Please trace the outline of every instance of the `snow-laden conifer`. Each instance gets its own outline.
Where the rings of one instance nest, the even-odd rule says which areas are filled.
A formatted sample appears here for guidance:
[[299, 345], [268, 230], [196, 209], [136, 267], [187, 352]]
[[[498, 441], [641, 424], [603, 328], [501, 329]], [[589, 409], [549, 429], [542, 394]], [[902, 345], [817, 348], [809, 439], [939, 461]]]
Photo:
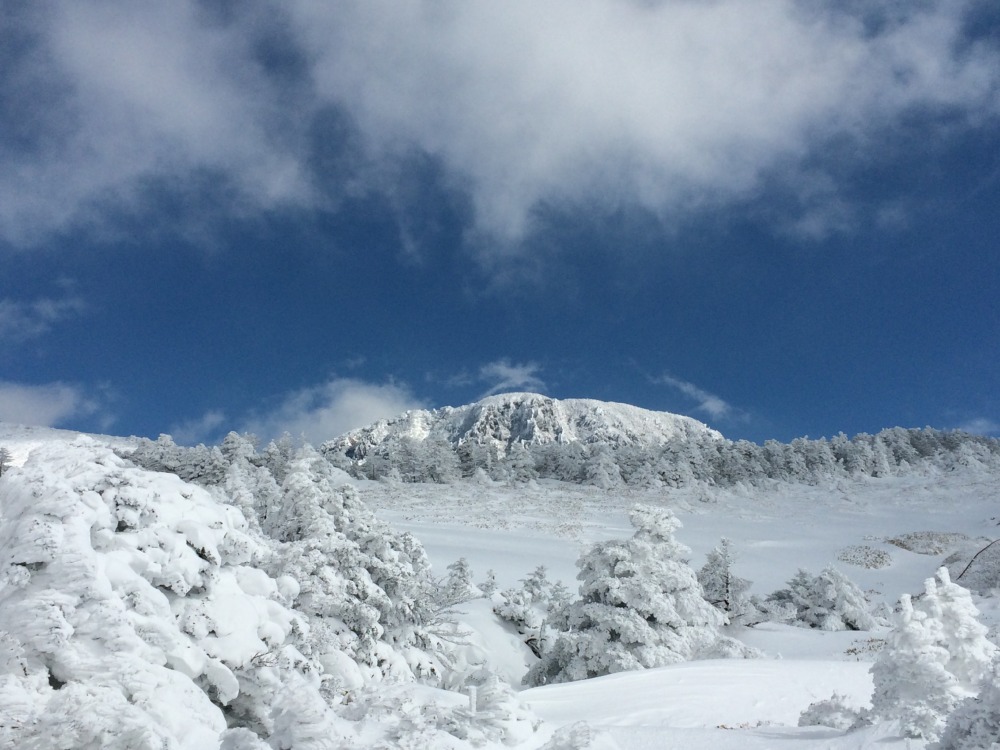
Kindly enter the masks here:
[[732, 569], [734, 557], [730, 540], [722, 538], [719, 544], [708, 554], [706, 563], [697, 573], [698, 580], [704, 590], [706, 599], [726, 616], [728, 622], [734, 624], [743, 623], [757, 612], [748, 594], [751, 582], [736, 575]]
[[994, 660], [992, 667], [987, 670], [979, 687], [978, 695], [964, 699], [949, 716], [939, 742], [934, 746], [934, 750], [1000, 750], [1000, 660]]
[[686, 561], [689, 550], [672, 537], [680, 523], [668, 509], [637, 505], [630, 515], [636, 531], [631, 539], [597, 543], [579, 559], [580, 598], [566, 608], [559, 624], [564, 629], [548, 652], [528, 673], [526, 683], [536, 685], [582, 679], [626, 670], [661, 666], [690, 659], [711, 648], [719, 637], [718, 630], [725, 618], [705, 599], [695, 574]]
[[935, 577], [925, 581], [925, 593], [916, 600], [905, 594], [901, 599], [897, 624], [887, 639], [886, 645], [871, 669], [874, 681], [873, 714], [883, 720], [899, 720], [902, 731], [908, 736], [935, 740], [940, 736], [948, 716], [963, 699], [975, 695], [999, 649], [986, 638], [987, 628], [979, 622], [977, 610], [968, 591], [950, 580], [947, 570], [941, 567]]
[[878, 621], [871, 613], [869, 604], [863, 592], [843, 574], [829, 566], [815, 576], [801, 569], [788, 582], [787, 588], [776, 591], [767, 598], [766, 605], [775, 608], [787, 608], [795, 612], [793, 624], [824, 630], [870, 630], [878, 625]]

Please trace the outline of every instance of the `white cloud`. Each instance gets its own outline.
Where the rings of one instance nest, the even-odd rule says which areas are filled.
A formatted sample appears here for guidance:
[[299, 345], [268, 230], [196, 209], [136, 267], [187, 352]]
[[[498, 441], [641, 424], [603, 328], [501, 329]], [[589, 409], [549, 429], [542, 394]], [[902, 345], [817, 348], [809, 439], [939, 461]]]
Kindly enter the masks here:
[[90, 415], [97, 411], [98, 405], [96, 401], [85, 394], [78, 386], [62, 383], [55, 383], [40, 385], [28, 385], [4, 381], [0, 381], [0, 421], [35, 426], [53, 427], [62, 425], [71, 418]]
[[490, 387], [481, 397], [503, 392], [518, 391], [543, 391], [546, 387], [544, 382], [538, 375], [540, 368], [536, 363], [511, 363], [508, 359], [504, 358], [483, 365], [479, 371], [479, 381], [490, 383]]
[[[435, 3], [418, 0], [360, 0], [330, 5], [302, 0], [294, 5], [296, 18], [316, 60], [314, 73], [320, 95], [346, 102], [372, 143], [386, 151], [411, 142], [438, 156], [471, 183], [480, 226], [503, 236], [518, 236], [529, 228], [531, 209], [541, 202], [613, 205], [633, 201], [665, 215], [746, 196], [770, 169], [794, 172], [815, 147], [835, 135], [857, 136], [859, 142], [917, 106], [951, 107], [974, 116], [997, 115], [1000, 66], [996, 50], [985, 45], [961, 50], [963, 2], [912, 4], [875, 34], [847, 9], [785, 0], [633, 3], [628, 0], [571, 0]], [[817, 232], [815, 217], [802, 230]]]
[[255, 416], [248, 421], [244, 429], [264, 439], [272, 438], [287, 432], [294, 437], [304, 435], [307, 441], [316, 445], [356, 428], [365, 426], [380, 419], [391, 418], [411, 409], [424, 408], [424, 404], [413, 395], [407, 386], [394, 383], [376, 384], [350, 378], [335, 378], [325, 383], [296, 391], [287, 395], [276, 408], [269, 412]]
[[[14, 96], [10, 115], [19, 132], [42, 135], [27, 149], [0, 151], [0, 238], [30, 244], [48, 231], [100, 216], [97, 203], [133, 206], [150, 178], [182, 179], [205, 172], [226, 176], [231, 187], [215, 197], [222, 210], [239, 211], [316, 202], [304, 134], [312, 115], [328, 105], [343, 107], [358, 126], [374, 163], [416, 147], [441, 159], [453, 178], [470, 189], [479, 228], [499, 239], [515, 240], [531, 229], [532, 210], [544, 204], [614, 208], [621, 203], [640, 204], [667, 218], [754, 195], [764, 177], [780, 171], [794, 184], [817, 148], [836, 136], [854, 139], [860, 159], [873, 156], [868, 139], [919, 108], [940, 109], [976, 125], [1000, 114], [1000, 56], [994, 46], [962, 42], [963, 16], [972, 1], [897, 4], [877, 30], [852, 13], [860, 4], [728, 0], [653, 2], [634, 0], [510, 0], [504, 3], [403, 0], [293, 1], [245, 3], [223, 20], [194, 0], [136, 6], [120, 0], [54, 1], [20, 7], [9, 22], [36, 45], [26, 44], [0, 84]], [[834, 184], [826, 210], [821, 196], [783, 223], [806, 235], [821, 234], [851, 218]], [[278, 31], [285, 35], [270, 40], [301, 60], [291, 85], [275, 85], [259, 62], [260, 40]]]
[[84, 302], [78, 297], [64, 297], [60, 299], [40, 298], [30, 301], [20, 301], [9, 299], [0, 299], [0, 342], [11, 342], [15, 343], [38, 337], [48, 332], [55, 323], [81, 313], [85, 308]]
[[654, 381], [674, 388], [697, 403], [696, 409], [705, 413], [715, 419], [723, 419], [731, 417], [735, 412], [734, 408], [723, 399], [689, 382], [665, 374], [654, 380]]
[[226, 421], [226, 417], [223, 411], [214, 409], [208, 411], [201, 417], [176, 424], [169, 429], [169, 433], [178, 444], [187, 445], [192, 445], [202, 442], [210, 441], [218, 430]]
[[965, 432], [987, 436], [995, 436], [1000, 435], [1000, 423], [992, 419], [980, 417], [972, 419], [958, 426], [957, 429]]
[[215, 171], [232, 179], [236, 196], [219, 197], [230, 211], [246, 204], [266, 207], [285, 200], [301, 201], [306, 193], [298, 159], [284, 150], [269, 131], [278, 118], [276, 94], [267, 90], [252, 59], [253, 29], [264, 20], [250, 13], [233, 26], [207, 24], [194, 0], [141, 5], [105, 0], [86, 4], [57, 0], [14, 13], [9, 23], [30, 39], [6, 78], [5, 87], [16, 92], [25, 108], [18, 125], [41, 145], [2, 155], [7, 164], [0, 178], [0, 235], [15, 243], [36, 243], [47, 231], [63, 229], [75, 222], [99, 221], [98, 203], [115, 204], [116, 210], [134, 208], [150, 178], [179, 179], [201, 171]]

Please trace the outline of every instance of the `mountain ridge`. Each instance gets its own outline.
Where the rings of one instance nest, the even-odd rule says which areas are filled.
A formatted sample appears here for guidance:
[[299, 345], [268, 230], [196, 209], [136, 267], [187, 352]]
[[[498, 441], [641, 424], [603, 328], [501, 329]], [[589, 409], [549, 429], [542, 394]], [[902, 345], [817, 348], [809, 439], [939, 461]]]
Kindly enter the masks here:
[[323, 444], [324, 453], [342, 453], [353, 459], [361, 458], [391, 440], [404, 438], [423, 442], [428, 440], [446, 442], [454, 447], [467, 443], [492, 448], [502, 456], [515, 444], [536, 445], [578, 443], [585, 445], [604, 443], [613, 448], [660, 445], [677, 440], [704, 439], [723, 440], [721, 433], [690, 417], [649, 410], [627, 404], [579, 398], [557, 399], [531, 392], [515, 392], [488, 396], [475, 402], [457, 407], [447, 406], [431, 410], [411, 410], [391, 419], [380, 420], [366, 427], [353, 430]]

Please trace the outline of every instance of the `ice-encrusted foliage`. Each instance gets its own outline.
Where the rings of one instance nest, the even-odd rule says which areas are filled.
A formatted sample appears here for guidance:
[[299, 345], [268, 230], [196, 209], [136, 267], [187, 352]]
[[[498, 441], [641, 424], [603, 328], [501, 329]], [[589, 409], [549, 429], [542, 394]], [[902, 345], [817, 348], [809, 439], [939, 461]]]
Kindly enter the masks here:
[[772, 593], [767, 599], [766, 604], [771, 607], [786, 607], [794, 612], [793, 624], [830, 631], [849, 630], [872, 630], [879, 622], [871, 612], [869, 604], [863, 592], [843, 574], [834, 568], [828, 567], [815, 576], [801, 569], [788, 582], [788, 587]]
[[537, 685], [583, 679], [620, 671], [660, 666], [687, 660], [709, 651], [716, 643], [725, 617], [706, 600], [701, 586], [686, 560], [689, 550], [672, 537], [680, 523], [668, 509], [637, 505], [630, 515], [636, 531], [631, 539], [597, 543], [579, 559], [580, 598], [565, 608], [563, 616], [553, 623], [561, 632], [552, 646], [526, 676], [526, 684]]
[[[398, 533], [376, 518], [359, 499], [353, 487], [340, 483], [341, 474], [308, 447], [289, 465], [276, 508], [268, 509], [264, 530], [279, 542], [270, 566], [273, 572], [292, 576], [301, 588], [294, 600], [295, 607], [310, 617], [312, 650], [322, 659], [330, 652], [348, 651], [353, 660], [385, 675], [398, 678], [413, 670], [418, 677], [439, 678], [442, 665], [427, 653], [436, 642], [429, 628], [435, 621], [437, 593], [425, 553], [413, 536]], [[351, 674], [340, 678], [352, 682]]]
[[998, 648], [986, 638], [987, 628], [979, 622], [977, 610], [967, 590], [951, 581], [946, 568], [940, 568], [935, 577], [925, 581], [925, 593], [916, 600], [905, 594], [901, 599], [897, 625], [887, 638], [886, 645], [871, 669], [874, 681], [873, 712], [877, 718], [899, 720], [903, 732], [909, 736], [935, 740], [941, 735], [948, 716], [962, 700], [975, 695], [998, 653]]
[[559, 581], [554, 582], [549, 579], [545, 566], [539, 566], [521, 582], [522, 588], [510, 588], [492, 595], [493, 611], [500, 619], [514, 626], [526, 644], [536, 656], [542, 656], [549, 646], [552, 631], [550, 621], [558, 621], [571, 599], [568, 589]]
[[[51, 747], [214, 747], [246, 688], [254, 687], [261, 714], [267, 714], [285, 672], [308, 668], [308, 662], [289, 640], [294, 629], [305, 627], [302, 617], [289, 608], [277, 582], [247, 563], [265, 551], [238, 508], [216, 504], [204, 489], [182, 482], [176, 475], [141, 471], [85, 437], [69, 445], [38, 448], [23, 468], [11, 471], [0, 483], [0, 627], [15, 658], [8, 657], [0, 685], [4, 705], [17, 706], [18, 720], [4, 725], [2, 746]], [[264, 664], [257, 656], [271, 652], [274, 661]]]
[[825, 726], [844, 731], [863, 723], [866, 710], [848, 704], [846, 696], [834, 693], [831, 698], [811, 703], [799, 717], [798, 726], [802, 727], [811, 726]]
[[1000, 750], [1000, 661], [995, 660], [991, 668], [986, 673], [979, 687], [978, 695], [964, 699], [949, 716], [938, 744], [934, 746], [934, 750]]
[[[338, 748], [359, 746], [361, 736], [390, 735], [396, 709], [406, 716], [424, 702], [467, 700], [413, 681], [441, 682], [451, 645], [437, 633], [446, 626], [436, 608], [440, 597], [421, 546], [377, 520], [343, 481], [347, 477], [306, 446], [293, 452], [269, 448], [262, 456], [246, 438], [229, 436], [220, 450], [194, 449], [194, 462], [165, 440], [148, 447], [142, 462], [157, 454], [159, 471], [151, 471], [89, 438], [37, 447], [23, 467], [7, 471], [0, 483], [0, 747], [184, 749]], [[456, 736], [488, 737], [487, 718], [456, 712], [445, 721], [421, 726], [425, 746], [446, 747]], [[532, 728], [512, 694], [495, 704], [492, 724]], [[397, 687], [393, 707], [385, 708], [383, 686], [389, 681]], [[193, 484], [166, 470], [172, 465], [205, 485]], [[354, 708], [363, 702], [370, 709], [360, 717]], [[458, 674], [448, 683], [460, 686], [466, 676]]]
[[729, 624], [740, 624], [752, 620], [758, 613], [748, 593], [751, 582], [736, 575], [732, 570], [734, 555], [730, 541], [722, 537], [719, 545], [708, 553], [706, 564], [697, 572], [697, 578], [705, 593], [705, 598], [725, 615]]
[[226, 472], [227, 462], [219, 448], [200, 445], [193, 448], [188, 448], [176, 445], [170, 435], [162, 435], [155, 441], [141, 438], [134, 450], [125, 453], [133, 463], [149, 470], [174, 474], [183, 480], [197, 482], [204, 485], [222, 483]]

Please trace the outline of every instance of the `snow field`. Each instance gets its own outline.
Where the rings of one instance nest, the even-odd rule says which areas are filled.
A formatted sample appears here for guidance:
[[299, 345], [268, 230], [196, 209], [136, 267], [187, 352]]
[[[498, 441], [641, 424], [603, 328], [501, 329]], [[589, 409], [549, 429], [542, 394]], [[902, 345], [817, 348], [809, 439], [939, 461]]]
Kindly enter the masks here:
[[[489, 600], [476, 598], [457, 607], [458, 637], [447, 653], [453, 669], [467, 681], [448, 690], [407, 681], [370, 684], [371, 667], [362, 668], [342, 650], [328, 648], [310, 656], [299, 651], [310, 625], [296, 606], [302, 582], [260, 566], [274, 552], [239, 506], [220, 502], [224, 495], [161, 473], [136, 468], [113, 453], [103, 439], [5, 426], [0, 443], [11, 448], [19, 471], [0, 480], [0, 720], [0, 747], [18, 747], [213, 748], [252, 750], [270, 748], [511, 748], [557, 750], [784, 748], [920, 748], [923, 742], [902, 739], [892, 721], [850, 732], [796, 725], [809, 704], [838, 694], [857, 709], [872, 705], [871, 666], [887, 632], [816, 631], [773, 623], [725, 628], [725, 634], [765, 653], [762, 659], [705, 660], [530, 689], [518, 683], [535, 658], [514, 629], [494, 616]], [[979, 471], [748, 489], [606, 490], [547, 481], [510, 486], [484, 481], [450, 485], [409, 485], [356, 481], [358, 500], [422, 542], [439, 577], [460, 556], [470, 561], [476, 584], [492, 569], [501, 588], [515, 586], [541, 563], [575, 592], [576, 559], [592, 542], [631, 537], [628, 509], [636, 502], [668, 507], [684, 522], [676, 540], [692, 549], [689, 562], [697, 569], [723, 536], [732, 540], [736, 574], [751, 580], [759, 597], [784, 586], [800, 567], [814, 574], [832, 564], [889, 608], [905, 593], [917, 594], [954, 549], [970, 549], [1000, 533], [996, 526], [996, 478]], [[248, 730], [227, 730], [227, 718], [244, 720], [256, 710], [265, 712], [252, 720], [270, 731], [269, 745]], [[1000, 619], [1000, 598], [975, 596], [984, 622], [996, 631]], [[416, 663], [423, 657], [414, 650], [396, 652], [380, 641], [381, 656]], [[478, 688], [477, 712], [469, 711], [467, 685]], [[320, 698], [318, 671], [336, 678]], [[492, 682], [483, 666], [514, 688]]]

